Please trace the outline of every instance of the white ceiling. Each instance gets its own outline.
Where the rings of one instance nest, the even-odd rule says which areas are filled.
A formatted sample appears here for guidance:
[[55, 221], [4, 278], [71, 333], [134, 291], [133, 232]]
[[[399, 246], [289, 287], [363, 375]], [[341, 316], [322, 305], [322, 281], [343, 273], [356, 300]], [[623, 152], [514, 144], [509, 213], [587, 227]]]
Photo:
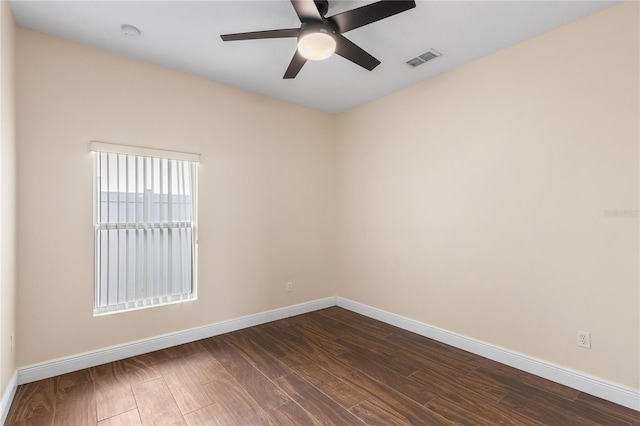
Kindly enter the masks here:
[[[10, 0], [11, 8], [20, 26], [117, 53], [330, 113], [338, 114], [583, 17], [613, 5], [619, 1], [436, 1], [418, 0], [416, 8], [346, 33], [345, 36], [381, 61], [381, 65], [370, 72], [336, 55], [324, 61], [308, 61], [295, 80], [282, 80], [283, 75], [296, 49], [294, 38], [223, 42], [219, 34], [297, 27], [301, 24], [289, 0], [238, 1], [52, 1]], [[443, 56], [413, 69], [404, 62], [431, 49], [441, 51]], [[330, 0], [328, 16], [370, 3], [366, 1]], [[127, 39], [121, 33], [121, 24], [132, 24], [142, 31], [142, 38], [135, 40]]]

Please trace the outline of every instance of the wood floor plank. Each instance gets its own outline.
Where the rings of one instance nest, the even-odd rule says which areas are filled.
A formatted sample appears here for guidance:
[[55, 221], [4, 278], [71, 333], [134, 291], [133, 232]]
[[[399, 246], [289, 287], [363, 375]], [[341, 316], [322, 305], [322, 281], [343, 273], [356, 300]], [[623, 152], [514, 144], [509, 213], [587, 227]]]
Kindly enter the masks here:
[[520, 400], [517, 396], [525, 398], [529, 404], [534, 404], [568, 414], [579, 418], [583, 417], [607, 425], [612, 425], [628, 426], [628, 422], [622, 421], [599, 410], [591, 407], [580, 407], [572, 401], [553, 393], [523, 383], [519, 376], [510, 377], [503, 372], [498, 373], [494, 370], [488, 371], [483, 367], [472, 373], [474, 375], [479, 374], [483, 374], [505, 383], [510, 390], [506, 404], [513, 400]]
[[296, 374], [296, 372], [277, 379], [277, 384], [297, 403], [319, 421], [322, 425], [353, 425], [362, 426], [363, 422], [322, 392]]
[[364, 357], [352, 352], [341, 354], [338, 358], [344, 361], [353, 367], [365, 373], [369, 376], [383, 383], [392, 389], [421, 405], [435, 397], [437, 393], [420, 383], [398, 373], [388, 368], [386, 363], [382, 363], [375, 359]]
[[54, 414], [53, 425], [96, 425], [97, 421], [95, 391], [94, 381], [83, 382], [75, 385], [67, 386], [57, 391], [55, 412]]
[[[388, 368], [399, 374], [407, 377], [419, 370], [421, 368], [422, 364], [408, 358], [401, 358], [393, 353], [388, 354], [381, 352], [369, 350], [365, 340], [358, 341], [354, 339], [348, 341], [340, 339], [336, 341], [351, 350], [351, 353], [357, 353], [362, 357], [388, 366]], [[339, 354], [336, 358], [342, 358]]]
[[[280, 405], [288, 401], [289, 397], [283, 392], [271, 381], [254, 366], [241, 356], [240, 352], [234, 347], [232, 343], [221, 343], [220, 350], [216, 353], [217, 359], [224, 368], [246, 391], [250, 395], [251, 395], [261, 408], [267, 410]], [[222, 349], [225, 344], [227, 349]]]
[[330, 311], [334, 310], [333, 307], [312, 312], [305, 315], [310, 321], [319, 326], [326, 329], [330, 329], [342, 322], [332, 317]]
[[276, 322], [269, 322], [271, 323], [262, 324], [251, 328], [246, 330], [251, 332], [253, 335], [257, 334], [261, 334], [269, 337], [274, 340], [283, 341], [297, 336], [289, 330], [289, 327], [279, 327]]
[[460, 389], [456, 390], [449, 390], [440, 395], [437, 399], [444, 399], [465, 409], [478, 414], [488, 419], [486, 423], [491, 424], [533, 426], [541, 424], [485, 398], [472, 391], [465, 389]]
[[204, 425], [219, 426], [227, 426], [240, 425], [242, 424], [238, 421], [229, 413], [220, 411], [221, 407], [214, 403], [200, 409], [192, 412], [184, 416], [186, 423], [190, 426], [200, 426]]
[[351, 350], [358, 349], [365, 349], [369, 352], [377, 353], [383, 355], [391, 355], [395, 353], [401, 348], [387, 341], [370, 337], [364, 337], [353, 331], [342, 332], [340, 337], [334, 341]]
[[479, 362], [472, 362], [467, 359], [466, 355], [461, 356], [457, 351], [448, 350], [444, 351], [427, 346], [416, 345], [415, 342], [399, 339], [393, 340], [402, 348], [395, 353], [400, 359], [406, 360], [410, 360], [421, 365], [428, 361], [432, 363], [437, 363], [441, 366], [454, 369], [464, 373], [468, 373], [478, 368]]
[[633, 409], [621, 406], [594, 396], [583, 393], [580, 393], [574, 403], [579, 409], [583, 409], [588, 406], [588, 407], [601, 413], [605, 413], [610, 416], [619, 419], [635, 426], [640, 426], [640, 411], [633, 410]]
[[123, 380], [114, 376], [103, 376], [95, 381], [95, 388], [97, 415], [97, 420], [100, 421], [116, 415], [124, 413], [137, 408], [136, 403], [131, 386], [128, 380]]
[[158, 363], [166, 361], [172, 358], [169, 351], [165, 350], [161, 350], [155, 351], [129, 358], [131, 360], [137, 365], [151, 366]]
[[356, 389], [348, 385], [341, 380], [324, 369], [314, 364], [309, 363], [297, 365], [293, 368], [295, 372], [339, 404], [348, 409], [362, 402], [366, 399], [365, 395], [360, 392]]
[[273, 379], [283, 376], [292, 372], [289, 368], [263, 348], [249, 340], [245, 339], [239, 339], [229, 344], [235, 347], [238, 352], [268, 378]]
[[90, 375], [92, 380], [102, 377], [107, 376], [113, 376], [113, 363], [107, 363], [89, 368]]
[[114, 364], [114, 371], [116, 375], [126, 377], [126, 380], [132, 385], [149, 381], [154, 380], [161, 377], [161, 375], [157, 368], [153, 366], [148, 366], [140, 368], [133, 366], [131, 360], [127, 359], [128, 360], [116, 361]]
[[[375, 405], [380, 413], [384, 412], [393, 414], [395, 418], [404, 419], [406, 424], [417, 425], [441, 425], [450, 424], [450, 422], [432, 411], [397, 393], [390, 388], [363, 373], [358, 371], [353, 371], [345, 380], [347, 383], [356, 388], [367, 396], [369, 403]], [[370, 405], [363, 403], [360, 407]], [[357, 411], [357, 406], [351, 411]]]
[[145, 358], [139, 357], [133, 357], [113, 362], [90, 368], [91, 377], [95, 380], [108, 376], [115, 377], [122, 381], [125, 381], [132, 385], [138, 383], [153, 380], [161, 377], [155, 363], [151, 365]]
[[479, 374], [465, 374], [453, 369], [445, 369], [438, 363], [432, 363], [438, 367], [432, 367], [432, 364], [424, 364], [429, 366], [431, 372], [448, 378], [456, 384], [462, 387], [473, 391], [493, 401], [498, 401], [509, 391], [509, 387], [502, 383], [490, 377]]
[[103, 420], [98, 422], [98, 426], [143, 426], [137, 409], [135, 409]]
[[468, 410], [457, 405], [445, 399], [439, 398], [435, 398], [427, 403], [425, 406], [436, 413], [455, 424], [476, 425], [497, 424], [492, 420], [496, 419], [488, 419], [482, 416], [478, 413], [472, 410]]
[[435, 386], [436, 388], [445, 389], [449, 387], [456, 389], [459, 387], [465, 388], [475, 392], [493, 401], [498, 401], [504, 397], [510, 389], [507, 386], [494, 380], [490, 377], [479, 375], [468, 375], [452, 369], [434, 369], [430, 368], [426, 364], [425, 369], [421, 370], [410, 376], [413, 379], [427, 386]]
[[268, 413], [277, 425], [293, 426], [302, 425], [309, 425], [311, 426], [320, 425], [320, 423], [306, 411], [295, 402], [291, 400], [280, 406], [272, 408]]
[[185, 415], [184, 418], [188, 426], [200, 426], [204, 425], [219, 426], [233, 425], [239, 423], [232, 422], [228, 419], [224, 417], [225, 413], [218, 413], [219, 407], [214, 403]]
[[519, 380], [523, 383], [536, 388], [572, 401], [576, 399], [580, 392], [577, 390], [531, 374], [519, 375]]
[[204, 385], [220, 378], [226, 374], [224, 367], [208, 352], [202, 348], [200, 352], [173, 359], [157, 364], [155, 368], [159, 371], [169, 387], [175, 387], [195, 385]]
[[223, 378], [205, 386], [205, 388], [215, 402], [204, 409], [198, 410], [185, 416], [186, 419], [191, 416], [191, 420], [187, 420], [191, 425], [197, 417], [201, 419], [208, 418], [207, 422], [199, 424], [207, 424], [212, 419], [208, 416], [214, 415], [219, 423], [225, 425], [264, 425], [275, 424], [266, 411], [262, 409], [245, 388], [232, 378]]
[[291, 353], [280, 359], [287, 367], [294, 371], [295, 371], [296, 367], [302, 365], [308, 364], [312, 361], [307, 357], [303, 355], [291, 351]]
[[53, 419], [53, 414], [56, 401], [56, 397], [55, 378], [50, 378], [18, 386], [17, 390], [11, 407], [7, 417], [7, 424], [29, 424], [29, 419], [34, 418], [38, 418], [45, 419], [50, 418], [50, 423]]
[[571, 414], [577, 417], [583, 417], [587, 419], [592, 420], [601, 424], [611, 426], [628, 426], [629, 423], [590, 406], [580, 406], [574, 403], [556, 395], [536, 389], [535, 392], [519, 393], [528, 399], [546, 407], [556, 407], [566, 413]]
[[539, 426], [539, 424], [523, 416], [515, 414], [508, 414], [506, 410], [501, 410], [491, 406], [490, 404], [483, 404], [479, 406], [465, 408], [446, 398], [439, 397], [427, 402], [426, 407], [455, 423], [459, 424], [496, 425], [529, 426]]
[[601, 424], [599, 422], [565, 410], [560, 406], [553, 404], [545, 404], [534, 400], [526, 396], [511, 392], [502, 399], [499, 404], [509, 408], [514, 411], [539, 422], [546, 425], [585, 425], [592, 426]]
[[399, 329], [396, 334], [393, 334], [386, 338], [402, 348], [403, 351], [411, 351], [420, 354], [425, 352], [429, 354], [437, 353], [445, 355], [450, 359], [458, 361], [467, 364], [461, 371], [469, 371], [482, 365], [481, 361], [485, 359], [469, 352], [459, 349], [414, 333]]
[[310, 316], [307, 314], [302, 314], [272, 322], [272, 324], [282, 328], [288, 328], [292, 326], [310, 322]]
[[161, 378], [137, 384], [132, 386], [141, 420], [143, 425], [153, 425], [157, 424], [170, 425], [182, 425], [186, 424], [180, 411], [164, 379]]
[[334, 327], [331, 330], [336, 336], [338, 340], [345, 341], [350, 341], [365, 342], [369, 343], [369, 350], [389, 354], [401, 349], [401, 347], [395, 344], [392, 339], [388, 339], [390, 333], [386, 332], [369, 333], [367, 329], [362, 329], [358, 323], [342, 323]]
[[56, 388], [61, 389], [79, 384], [88, 382], [92, 380], [91, 374], [89, 369], [84, 369], [77, 371], [68, 373], [56, 377]]
[[470, 373], [469, 376], [488, 378], [502, 384], [510, 391], [524, 393], [543, 391], [537, 389], [522, 382], [517, 375], [509, 375], [494, 369], [490, 369], [483, 367], [479, 367], [479, 368]]
[[334, 340], [343, 336], [343, 334], [337, 329], [333, 326], [338, 322], [332, 322], [322, 321], [329, 319], [323, 316], [322, 317], [320, 317], [324, 320], [319, 321], [315, 320], [316, 317], [311, 317], [308, 321], [297, 324], [294, 333], [298, 337], [297, 330], [299, 328], [303, 328], [327, 340]]
[[403, 414], [377, 399], [366, 400], [352, 407], [349, 411], [368, 425], [403, 426], [411, 424], [408, 419], [403, 416]]
[[194, 383], [183, 386], [168, 387], [180, 411], [183, 415], [204, 407], [213, 403], [214, 402], [209, 393], [208, 393], [203, 385]]
[[362, 333], [366, 335], [379, 338], [383, 338], [388, 336], [389, 332], [379, 326], [380, 322], [371, 319], [351, 312], [343, 309], [335, 309], [320, 314], [327, 314], [331, 316], [331, 318], [338, 320], [341, 324], [337, 325], [336, 328], [341, 329], [349, 329], [353, 326], [357, 328]]
[[49, 426], [53, 424], [54, 411], [49, 411], [39, 415], [35, 415], [25, 419], [18, 420], [14, 422], [11, 422], [7, 420], [6, 425], [11, 426]]
[[317, 332], [312, 328], [310, 328], [306, 325], [298, 325], [291, 327], [291, 332], [295, 332], [296, 337], [305, 339], [313, 342], [328, 353], [336, 355], [347, 351], [348, 349], [334, 340], [326, 337], [326, 332]]
[[490, 371], [494, 374], [509, 378], [514, 378], [522, 383], [553, 394], [572, 401], [576, 399], [580, 392], [577, 390], [525, 372], [503, 364], [487, 359], [482, 359], [481, 364], [482, 368], [478, 369], [479, 374], [483, 371]]
[[[258, 425], [274, 425], [273, 421], [269, 418], [265, 417], [257, 421], [252, 421], [251, 417], [247, 418], [242, 418], [242, 416], [229, 409], [225, 409], [218, 404], [215, 403], [190, 413], [184, 416], [185, 420], [189, 426], [235, 426]], [[244, 407], [239, 407], [240, 411], [245, 412]], [[252, 417], [256, 417], [253, 413]]]
[[260, 332], [252, 328], [240, 330], [237, 334], [240, 338], [245, 338], [255, 343], [276, 357], [279, 358], [286, 356], [287, 351], [282, 348], [281, 344], [284, 340], [288, 340], [288, 335], [286, 339], [280, 340], [274, 336]]
[[[171, 347], [163, 350], [163, 358], [167, 357], [171, 359], [179, 359], [193, 355], [199, 354], [203, 351], [199, 341], [194, 341], [196, 342], [192, 342]], [[165, 360], [155, 362], [157, 363], [167, 361]]]
[[338, 377], [345, 377], [350, 375], [353, 369], [343, 362], [327, 353], [313, 343], [299, 339], [291, 339], [284, 343], [289, 349], [289, 353], [287, 357], [295, 358], [296, 362], [303, 364], [309, 363], [318, 365]]

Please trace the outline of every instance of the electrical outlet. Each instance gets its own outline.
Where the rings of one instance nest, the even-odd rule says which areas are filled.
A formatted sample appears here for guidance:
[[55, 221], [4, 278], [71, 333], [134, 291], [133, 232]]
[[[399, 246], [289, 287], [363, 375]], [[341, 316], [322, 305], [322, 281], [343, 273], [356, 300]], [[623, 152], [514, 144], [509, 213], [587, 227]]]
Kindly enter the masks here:
[[577, 330], [577, 340], [578, 346], [591, 349], [591, 336], [589, 332]]
[[10, 352], [13, 353], [14, 351], [14, 343], [15, 339], [14, 337], [14, 333], [11, 333], [10, 338]]
[[293, 283], [288, 281], [286, 286], [287, 292], [292, 292], [293, 290]]

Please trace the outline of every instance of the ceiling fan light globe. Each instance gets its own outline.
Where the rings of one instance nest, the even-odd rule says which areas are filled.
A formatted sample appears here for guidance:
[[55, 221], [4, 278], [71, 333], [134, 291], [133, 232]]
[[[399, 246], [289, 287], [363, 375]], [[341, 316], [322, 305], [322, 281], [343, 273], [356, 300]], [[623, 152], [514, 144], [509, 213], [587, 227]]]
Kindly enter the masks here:
[[310, 60], [322, 60], [328, 58], [335, 52], [336, 44], [335, 36], [327, 31], [317, 31], [315, 32], [311, 32], [301, 35], [298, 41], [298, 50], [302, 56]]

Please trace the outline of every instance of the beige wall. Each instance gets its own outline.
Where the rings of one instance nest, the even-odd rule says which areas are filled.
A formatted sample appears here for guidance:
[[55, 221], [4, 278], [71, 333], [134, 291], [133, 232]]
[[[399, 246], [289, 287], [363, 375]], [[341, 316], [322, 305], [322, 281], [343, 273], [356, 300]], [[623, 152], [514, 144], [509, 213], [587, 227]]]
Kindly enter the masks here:
[[15, 330], [16, 304], [16, 284], [15, 249], [16, 238], [15, 233], [16, 186], [15, 149], [16, 143], [14, 105], [14, 37], [16, 28], [12, 13], [6, 1], [0, 1], [0, 185], [0, 367], [0, 397], [4, 394], [9, 381], [16, 371], [16, 363], [15, 354], [11, 348], [11, 333]]
[[[336, 294], [449, 330], [638, 389], [639, 332], [638, 217], [605, 217], [605, 209], [638, 209], [639, 110], [638, 3], [625, 3], [342, 115], [335, 117], [23, 29], [17, 32], [18, 232], [18, 366], [24, 366]], [[200, 175], [200, 241], [199, 298], [197, 302], [93, 318], [92, 159], [86, 147], [91, 140], [202, 152]], [[593, 350], [576, 347], [576, 329], [592, 332]], [[284, 292], [287, 280], [294, 280], [294, 293]]]
[[[18, 29], [17, 42], [18, 216], [18, 267], [20, 286], [18, 306], [18, 354], [20, 367], [32, 364], [299, 303], [335, 295], [333, 267], [334, 236], [334, 117], [329, 115], [24, 29]], [[199, 175], [199, 299], [194, 302], [93, 318], [92, 156], [87, 147], [92, 140], [202, 153]], [[285, 282], [291, 280], [295, 291], [287, 294]]]
[[[634, 388], [639, 388], [639, 262], [638, 217], [605, 217], [606, 209], [639, 209], [639, 4], [629, 1], [339, 116], [336, 175], [338, 290], [340, 296]], [[576, 347], [576, 330], [591, 331], [593, 350]]]

